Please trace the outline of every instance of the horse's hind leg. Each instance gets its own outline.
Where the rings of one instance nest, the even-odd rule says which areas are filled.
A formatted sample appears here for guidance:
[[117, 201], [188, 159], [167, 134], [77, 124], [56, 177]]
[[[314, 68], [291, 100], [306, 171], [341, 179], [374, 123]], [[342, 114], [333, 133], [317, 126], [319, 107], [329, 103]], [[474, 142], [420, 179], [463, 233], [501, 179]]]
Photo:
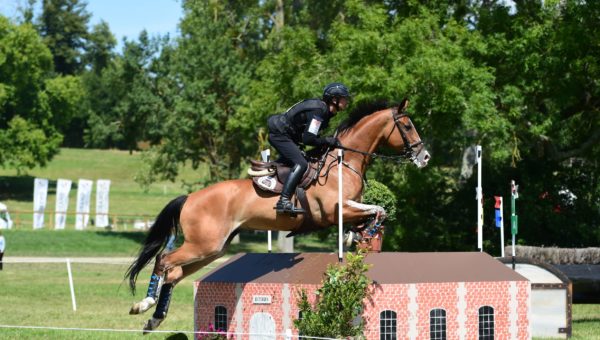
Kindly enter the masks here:
[[158, 266], [161, 258], [164, 254], [158, 254], [155, 261], [155, 266], [150, 278], [150, 280], [146, 296], [143, 300], [134, 304], [131, 308], [129, 313], [130, 315], [141, 314], [145, 312], [155, 305], [163, 283], [164, 274], [159, 274]]
[[199, 252], [197, 248], [189, 244], [184, 244], [182, 247], [171, 253], [167, 254], [158, 261], [154, 274], [161, 276], [165, 273], [165, 278], [164, 283], [160, 289], [160, 294], [158, 298], [156, 309], [151, 319], [148, 320], [144, 327], [144, 332], [156, 329], [166, 317], [168, 312], [172, 291], [175, 285], [185, 277], [195, 272], [222, 255], [221, 249], [215, 249], [211, 251], [205, 251]]
[[[129, 314], [131, 315], [140, 314], [145, 312], [153, 306], [155, 305], [158, 298], [158, 295], [161, 289], [163, 282], [164, 275], [159, 275], [159, 268], [160, 260], [163, 255], [160, 252], [156, 257], [155, 261], [155, 265], [153, 271], [151, 275], [147, 293], [145, 298], [139, 302], [134, 304], [131, 308]], [[175, 237], [176, 236], [172, 235], [168, 242], [166, 248], [168, 252], [172, 251], [174, 247], [173, 246]]]

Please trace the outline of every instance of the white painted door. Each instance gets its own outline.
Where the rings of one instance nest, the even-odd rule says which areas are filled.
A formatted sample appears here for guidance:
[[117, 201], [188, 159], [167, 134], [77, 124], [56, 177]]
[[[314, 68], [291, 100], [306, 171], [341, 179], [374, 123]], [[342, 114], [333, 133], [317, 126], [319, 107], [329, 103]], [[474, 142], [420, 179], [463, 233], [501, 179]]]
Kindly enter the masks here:
[[260, 312], [252, 315], [250, 322], [250, 328], [249, 333], [251, 333], [250, 340], [276, 340], [275, 332], [276, 328], [274, 318], [268, 313], [264, 313]]

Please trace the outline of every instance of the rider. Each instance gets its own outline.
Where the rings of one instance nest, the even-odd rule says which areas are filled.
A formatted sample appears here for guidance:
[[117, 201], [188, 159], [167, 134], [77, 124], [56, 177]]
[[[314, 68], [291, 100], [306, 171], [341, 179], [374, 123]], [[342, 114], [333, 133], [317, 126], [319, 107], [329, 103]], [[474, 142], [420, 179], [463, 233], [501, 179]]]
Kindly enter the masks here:
[[339, 141], [334, 137], [320, 137], [319, 132], [328, 126], [330, 118], [347, 107], [350, 94], [348, 89], [345, 85], [336, 82], [327, 85], [324, 89], [323, 98], [307, 99], [295, 104], [284, 113], [268, 117], [269, 142], [279, 153], [281, 161], [290, 165], [292, 169], [285, 183], [279, 200], [274, 208], [279, 213], [304, 213], [303, 209], [295, 207], [290, 199], [308, 166], [307, 161], [300, 150], [299, 144], [319, 147], [328, 146], [336, 147], [340, 146]]

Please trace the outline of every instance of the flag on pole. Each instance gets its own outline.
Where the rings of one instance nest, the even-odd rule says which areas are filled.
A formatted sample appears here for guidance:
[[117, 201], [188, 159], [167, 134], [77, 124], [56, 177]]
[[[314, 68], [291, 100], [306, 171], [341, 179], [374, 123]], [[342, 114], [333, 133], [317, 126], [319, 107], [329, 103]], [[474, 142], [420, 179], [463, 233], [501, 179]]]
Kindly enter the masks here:
[[501, 213], [502, 205], [502, 197], [498, 196], [494, 196], [496, 202], [495, 205], [495, 225], [497, 228], [501, 228], [502, 224], [502, 211]]

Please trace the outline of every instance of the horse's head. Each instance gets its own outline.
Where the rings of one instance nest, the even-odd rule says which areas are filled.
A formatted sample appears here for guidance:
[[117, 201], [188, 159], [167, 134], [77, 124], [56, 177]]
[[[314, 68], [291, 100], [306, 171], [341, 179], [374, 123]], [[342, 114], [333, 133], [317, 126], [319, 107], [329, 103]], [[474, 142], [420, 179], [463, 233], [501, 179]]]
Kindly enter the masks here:
[[409, 103], [407, 99], [404, 99], [398, 108], [392, 108], [392, 116], [394, 121], [394, 125], [391, 131], [387, 136], [387, 144], [397, 150], [400, 150], [403, 155], [414, 163], [417, 167], [421, 168], [426, 166], [430, 158], [430, 155], [426, 149], [424, 144], [421, 139], [417, 130], [406, 112]]

